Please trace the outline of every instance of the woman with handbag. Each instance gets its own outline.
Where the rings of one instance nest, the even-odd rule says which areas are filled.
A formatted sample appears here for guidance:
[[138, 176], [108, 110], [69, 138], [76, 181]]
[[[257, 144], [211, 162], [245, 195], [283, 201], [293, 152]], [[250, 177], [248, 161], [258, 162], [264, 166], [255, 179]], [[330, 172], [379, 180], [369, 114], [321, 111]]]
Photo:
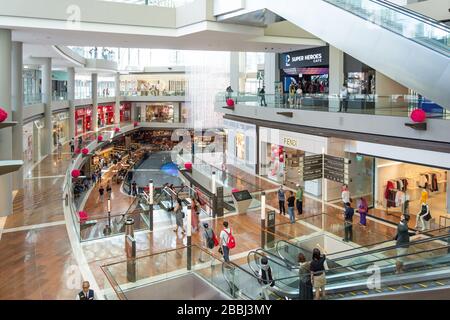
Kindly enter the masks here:
[[423, 201], [421, 208], [420, 212], [419, 212], [416, 220], [416, 224], [415, 228], [419, 231], [419, 223], [420, 225], [420, 231], [424, 231], [430, 229], [430, 221], [432, 217], [430, 212], [429, 205], [424, 202]]
[[177, 198], [177, 203], [174, 209], [175, 216], [176, 218], [176, 225], [177, 225], [175, 230], [172, 231], [177, 232], [180, 227], [182, 231], [182, 234], [185, 234], [184, 223], [183, 224], [184, 214], [181, 199]]

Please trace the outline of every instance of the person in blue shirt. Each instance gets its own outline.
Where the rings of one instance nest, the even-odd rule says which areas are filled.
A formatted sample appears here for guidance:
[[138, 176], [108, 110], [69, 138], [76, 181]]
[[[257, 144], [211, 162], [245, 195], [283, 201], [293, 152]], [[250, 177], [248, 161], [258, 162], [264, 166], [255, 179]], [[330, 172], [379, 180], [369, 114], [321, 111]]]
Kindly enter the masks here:
[[280, 187], [277, 193], [278, 197], [279, 205], [280, 214], [286, 215], [285, 202], [285, 192], [283, 188], [283, 185], [280, 185]]
[[353, 222], [354, 210], [351, 206], [351, 205], [350, 201], [345, 204], [344, 217], [344, 237], [343, 241], [347, 242], [353, 240], [353, 229], [352, 231]]

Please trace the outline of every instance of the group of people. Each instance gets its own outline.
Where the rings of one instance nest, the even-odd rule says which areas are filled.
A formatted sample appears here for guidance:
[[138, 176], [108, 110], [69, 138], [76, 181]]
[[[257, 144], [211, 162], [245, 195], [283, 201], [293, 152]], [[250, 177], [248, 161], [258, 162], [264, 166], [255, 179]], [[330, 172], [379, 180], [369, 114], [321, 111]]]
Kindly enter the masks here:
[[[299, 277], [299, 300], [317, 300], [324, 299], [326, 296], [325, 288], [326, 282], [326, 278], [325, 274], [328, 267], [326, 261], [326, 255], [321, 253], [320, 248], [315, 248], [312, 253], [312, 259], [308, 261], [303, 253], [299, 253], [298, 257]], [[269, 263], [269, 258], [263, 256], [260, 261], [261, 266], [258, 275], [261, 288], [261, 293], [265, 300], [270, 300], [270, 294], [275, 284], [272, 274], [272, 270]]]
[[[288, 213], [291, 223], [295, 223], [295, 214], [294, 212], [296, 207], [299, 216], [303, 214], [303, 197], [304, 189], [299, 185], [297, 185], [297, 190], [295, 195], [293, 191], [289, 191], [287, 200], [288, 208]], [[286, 215], [286, 206], [285, 208], [286, 201], [286, 192], [281, 184], [278, 191], [277, 190], [277, 194], [279, 205], [279, 210], [281, 215]]]

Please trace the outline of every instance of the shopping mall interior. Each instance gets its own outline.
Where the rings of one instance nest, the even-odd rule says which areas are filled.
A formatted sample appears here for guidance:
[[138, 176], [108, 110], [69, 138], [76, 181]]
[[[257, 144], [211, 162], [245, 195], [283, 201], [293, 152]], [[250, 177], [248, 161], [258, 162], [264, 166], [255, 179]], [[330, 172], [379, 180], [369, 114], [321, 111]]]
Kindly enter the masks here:
[[0, 1], [0, 300], [284, 300], [287, 304], [297, 300], [450, 300], [450, 8], [448, 0], [134, 0]]

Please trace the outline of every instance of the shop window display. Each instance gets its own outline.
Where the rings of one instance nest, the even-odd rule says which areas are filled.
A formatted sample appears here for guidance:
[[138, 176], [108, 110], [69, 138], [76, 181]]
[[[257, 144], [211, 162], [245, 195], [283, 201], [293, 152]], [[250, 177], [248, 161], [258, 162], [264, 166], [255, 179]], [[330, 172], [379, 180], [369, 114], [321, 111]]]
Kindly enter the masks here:
[[244, 134], [240, 133], [237, 133], [235, 137], [235, 144], [236, 150], [235, 154], [237, 158], [238, 159], [244, 161], [246, 160], [246, 155], [245, 138]]
[[401, 213], [409, 215], [418, 215], [424, 205], [429, 207], [432, 218], [434, 218], [436, 223], [441, 215], [445, 215], [447, 211], [446, 207], [447, 203], [447, 171], [441, 169], [387, 160], [379, 159], [377, 167], [378, 181], [379, 181], [378, 190], [377, 207], [384, 210], [389, 214]]
[[155, 104], [151, 105], [147, 105], [146, 108], [146, 120], [149, 122], [160, 122], [173, 123], [174, 121], [174, 106], [169, 104]]

